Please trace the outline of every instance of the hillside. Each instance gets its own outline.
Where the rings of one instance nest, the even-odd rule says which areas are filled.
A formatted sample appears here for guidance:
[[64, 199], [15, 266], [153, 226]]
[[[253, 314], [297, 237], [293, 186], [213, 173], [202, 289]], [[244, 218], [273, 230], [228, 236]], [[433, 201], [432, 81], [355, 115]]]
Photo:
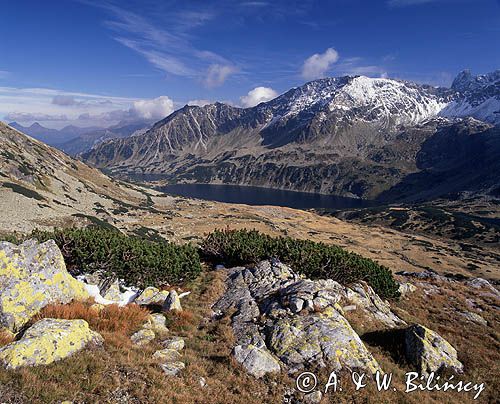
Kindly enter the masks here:
[[[499, 154], [498, 129], [492, 129], [498, 122], [500, 103], [498, 90], [500, 75], [495, 72], [488, 75], [475, 77], [463, 72], [450, 89], [430, 87], [397, 80], [368, 78], [362, 76], [320, 79], [290, 90], [274, 100], [244, 109], [218, 103], [202, 107], [186, 106], [156, 124], [144, 134], [102, 143], [83, 155], [84, 160], [97, 167], [104, 168], [114, 175], [148, 181], [154, 180], [251, 185], [370, 199], [398, 200], [402, 199], [431, 198], [466, 191], [489, 193], [499, 184], [496, 178], [486, 178], [478, 184], [477, 178], [483, 178], [483, 174], [494, 172]], [[473, 149], [473, 154], [455, 154], [448, 149], [446, 139], [454, 139], [453, 151]], [[449, 179], [446, 187], [439, 185], [443, 178]], [[433, 183], [431, 189], [424, 192], [423, 188], [428, 188], [429, 180]], [[409, 182], [417, 192], [407, 190]], [[476, 163], [479, 159], [484, 163], [479, 168]], [[482, 121], [468, 118], [474, 116]]]
[[87, 223], [94, 222], [112, 225], [124, 221], [127, 206], [138, 211], [130, 213], [126, 221], [133, 227], [133, 216], [142, 214], [141, 210], [149, 209], [149, 197], [145, 190], [120, 183], [57, 150], [23, 134], [0, 122], [0, 209], [7, 214], [0, 216], [0, 230], [26, 232], [36, 227], [67, 226], [73, 223]]

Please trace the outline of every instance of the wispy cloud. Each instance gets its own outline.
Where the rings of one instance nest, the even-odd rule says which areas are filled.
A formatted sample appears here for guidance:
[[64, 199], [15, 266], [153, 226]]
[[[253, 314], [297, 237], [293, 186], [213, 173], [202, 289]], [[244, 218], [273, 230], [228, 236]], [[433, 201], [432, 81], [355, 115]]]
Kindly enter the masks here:
[[188, 9], [167, 13], [161, 16], [164, 22], [161, 26], [144, 16], [107, 2], [97, 2], [85, 0], [85, 3], [104, 10], [108, 13], [109, 17], [105, 24], [112, 32], [113, 38], [121, 44], [143, 56], [148, 62], [161, 71], [170, 75], [193, 78], [201, 81], [208, 87], [214, 87], [222, 85], [230, 76], [239, 70], [235, 64], [222, 56], [210, 50], [200, 49], [192, 44], [191, 31], [195, 28], [202, 25], [215, 18], [216, 11], [199, 9], [194, 10]]
[[10, 74], [10, 72], [4, 70], [0, 70], [0, 79], [4, 79], [8, 77]]
[[402, 7], [409, 6], [420, 5], [433, 2], [442, 1], [444, 0], [388, 0], [386, 4], [390, 7]]
[[335, 71], [336, 75], [363, 75], [368, 76], [387, 77], [387, 69], [383, 66], [372, 64], [367, 64], [363, 58], [359, 57], [352, 57], [341, 59], [339, 63], [335, 65]]

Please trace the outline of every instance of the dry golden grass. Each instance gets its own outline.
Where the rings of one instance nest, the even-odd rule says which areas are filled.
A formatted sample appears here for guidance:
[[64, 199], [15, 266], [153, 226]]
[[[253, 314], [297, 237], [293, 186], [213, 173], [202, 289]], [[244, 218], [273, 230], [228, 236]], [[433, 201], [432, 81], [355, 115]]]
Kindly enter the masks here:
[[120, 334], [129, 335], [138, 329], [145, 321], [149, 314], [149, 311], [137, 305], [132, 304], [122, 307], [115, 305], [108, 305], [99, 310], [92, 306], [93, 302], [89, 301], [84, 302], [76, 301], [66, 305], [58, 304], [48, 305], [35, 317], [35, 321], [44, 318], [77, 319], [83, 319], [87, 321], [92, 329], [99, 332], [119, 333]]
[[0, 347], [4, 346], [14, 341], [14, 336], [10, 333], [6, 331], [0, 330]]

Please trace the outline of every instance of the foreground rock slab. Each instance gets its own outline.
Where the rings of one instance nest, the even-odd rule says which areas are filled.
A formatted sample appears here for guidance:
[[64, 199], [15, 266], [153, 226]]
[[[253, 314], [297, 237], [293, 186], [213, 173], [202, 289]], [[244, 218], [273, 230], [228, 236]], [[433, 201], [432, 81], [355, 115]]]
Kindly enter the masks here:
[[28, 329], [20, 340], [12, 343], [0, 349], [0, 362], [6, 369], [16, 369], [21, 367], [30, 366], [46, 365], [65, 358], [81, 350], [90, 344], [99, 345], [103, 344], [103, 337], [90, 329], [87, 322], [82, 320], [43, 319]]
[[302, 278], [290, 268], [276, 260], [260, 262], [257, 266], [250, 268], [238, 267], [227, 270], [226, 292], [214, 306], [212, 310], [223, 314], [232, 311], [232, 327], [237, 341], [233, 351], [236, 360], [242, 364], [248, 372], [259, 378], [265, 374], [278, 372], [280, 368], [292, 373], [310, 365], [323, 367], [327, 366], [333, 370], [338, 370], [342, 368], [359, 369], [373, 373], [380, 369], [378, 364], [349, 323], [343, 316], [338, 302], [345, 296], [345, 288], [331, 280], [314, 281]]
[[74, 278], [67, 272], [63, 256], [55, 242], [51, 240], [41, 244], [34, 240], [29, 240], [18, 246], [7, 242], [0, 242], [0, 326], [13, 331], [18, 331], [36, 314], [44, 307], [49, 304], [58, 303], [66, 304], [73, 300], [82, 300], [90, 298], [83, 284]]

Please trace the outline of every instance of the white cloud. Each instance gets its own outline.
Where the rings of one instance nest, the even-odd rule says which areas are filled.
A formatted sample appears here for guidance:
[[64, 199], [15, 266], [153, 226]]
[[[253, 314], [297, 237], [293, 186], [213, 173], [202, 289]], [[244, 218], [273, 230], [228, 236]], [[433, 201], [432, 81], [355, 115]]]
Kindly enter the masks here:
[[43, 122], [49, 122], [51, 127], [60, 127], [70, 124], [100, 126], [109, 126], [122, 121], [132, 121], [140, 119], [159, 120], [170, 114], [174, 109], [174, 103], [168, 96], [162, 96], [152, 99], [144, 99], [117, 97], [40, 88], [24, 88], [0, 87], [0, 118], [4, 117], [6, 121], [18, 121], [24, 124], [30, 124], [36, 121]]
[[327, 72], [330, 68], [339, 58], [338, 52], [332, 48], [328, 48], [324, 53], [320, 54], [315, 54], [306, 59], [303, 65], [302, 70], [302, 75], [305, 79], [310, 80], [316, 79], [324, 77]]
[[259, 104], [259, 103], [268, 101], [277, 97], [278, 93], [271, 88], [267, 87], [257, 87], [250, 91], [249, 91], [247, 95], [240, 97], [241, 104], [245, 107], [252, 107]]
[[135, 101], [130, 109], [131, 113], [135, 114], [139, 118], [151, 120], [158, 119], [162, 119], [171, 114], [174, 110], [174, 103], [169, 97], [165, 96], [161, 96], [154, 99], [144, 100]]
[[237, 72], [237, 68], [230, 65], [213, 64], [209, 66], [207, 72], [206, 77], [204, 81], [205, 85], [210, 88], [217, 87], [223, 84], [228, 77], [233, 73]]
[[194, 99], [196, 100], [191, 100], [187, 102], [187, 105], [194, 106], [198, 106], [202, 107], [206, 105], [212, 104], [213, 102], [209, 100], [203, 99]]

